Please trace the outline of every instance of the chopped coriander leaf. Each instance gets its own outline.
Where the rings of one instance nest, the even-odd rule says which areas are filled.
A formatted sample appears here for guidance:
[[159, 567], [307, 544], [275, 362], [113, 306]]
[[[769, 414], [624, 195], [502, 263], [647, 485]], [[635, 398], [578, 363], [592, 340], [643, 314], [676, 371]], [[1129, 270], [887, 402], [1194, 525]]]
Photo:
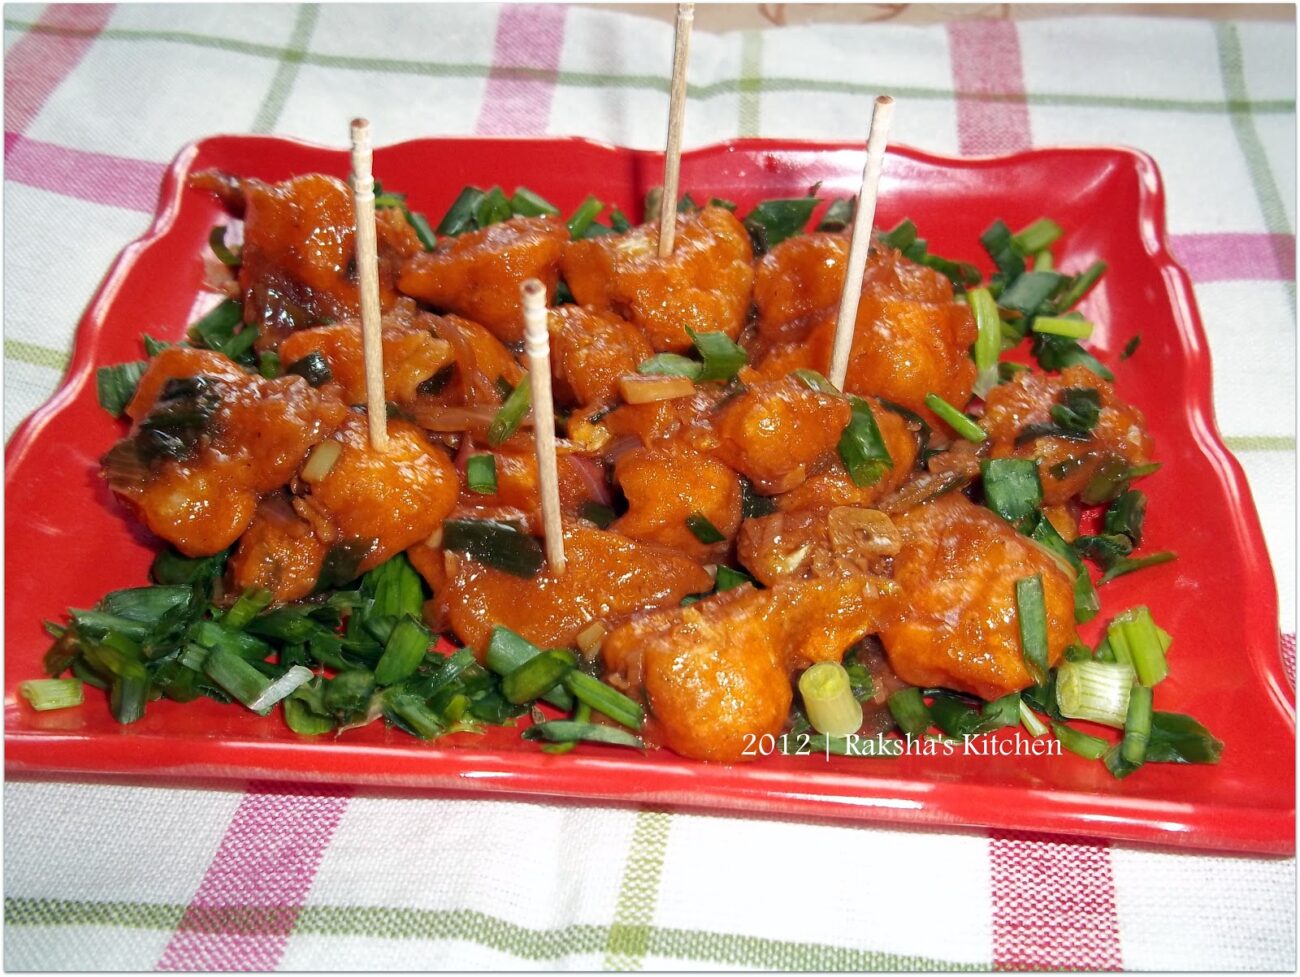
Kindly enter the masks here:
[[765, 253], [785, 240], [803, 232], [818, 202], [816, 197], [810, 197], [767, 200], [760, 203], [744, 218], [743, 223], [749, 232], [757, 255]]
[[685, 523], [694, 536], [702, 543], [708, 545], [721, 542], [725, 542], [726, 538], [712, 523], [707, 517], [697, 512], [686, 517]]
[[928, 393], [925, 398], [926, 405], [941, 419], [946, 423], [960, 436], [967, 440], [977, 444], [984, 442], [987, 436], [984, 430], [973, 420], [934, 393]]
[[475, 229], [475, 213], [480, 201], [485, 195], [481, 189], [471, 186], [466, 186], [457, 197], [436, 228], [436, 234], [444, 236], [457, 236], [463, 232]]
[[479, 494], [492, 495], [497, 493], [497, 480], [495, 456], [489, 453], [471, 454], [466, 463], [466, 477], [467, 485], [470, 491]]
[[111, 366], [99, 367], [96, 374], [97, 394], [99, 405], [115, 417], [121, 417], [126, 407], [134, 397], [139, 381], [148, 367], [148, 363], [144, 361], [134, 361]]
[[221, 263], [229, 267], [237, 267], [242, 263], [242, 258], [228, 247], [225, 242], [225, 236], [228, 229], [227, 225], [215, 225], [209, 235], [209, 245], [214, 254]]
[[860, 487], [868, 487], [878, 482], [888, 470], [893, 468], [893, 462], [868, 403], [860, 398], [851, 396], [849, 400], [851, 411], [850, 419], [841, 434], [838, 444], [838, 453], [853, 483]]

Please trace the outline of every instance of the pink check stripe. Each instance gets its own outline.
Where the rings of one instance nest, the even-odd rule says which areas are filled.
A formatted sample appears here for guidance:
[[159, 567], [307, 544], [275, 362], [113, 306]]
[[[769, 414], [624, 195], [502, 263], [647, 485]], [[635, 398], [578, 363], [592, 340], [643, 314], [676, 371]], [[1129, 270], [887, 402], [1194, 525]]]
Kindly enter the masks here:
[[168, 971], [270, 971], [278, 965], [323, 855], [346, 808], [351, 790], [271, 784], [252, 785], [237, 809], [214, 858], [156, 968]]
[[[1018, 30], [1014, 21], [962, 19], [948, 23], [948, 31], [953, 82], [957, 98], [957, 121], [959, 150], [962, 155], [979, 155], [1013, 153], [1028, 149], [1032, 143], [1028, 107], [1024, 95], [1025, 90]], [[972, 96], [1009, 95], [1009, 99], [990, 101]]]
[[[24, 133], [35, 119], [51, 95], [82, 59], [113, 13], [114, 5], [52, 4], [45, 8], [37, 23], [37, 28], [16, 41], [4, 57], [4, 116], [6, 133]], [[54, 28], [77, 31], [75, 35], [44, 33], [38, 28]], [[6, 139], [6, 158], [9, 152], [9, 143]]]
[[1197, 283], [1258, 280], [1279, 281], [1295, 280], [1296, 242], [1294, 234], [1240, 233], [1195, 233], [1170, 236], [1174, 255]]
[[1295, 634], [1282, 634], [1281, 639], [1281, 655], [1285, 672], [1290, 683], [1294, 687], [1296, 683], [1296, 652], [1297, 640]]
[[72, 149], [5, 132], [5, 180], [92, 202], [150, 213], [154, 213], [166, 165], [158, 163]]
[[995, 970], [1058, 970], [1085, 971], [1122, 969], [1122, 959], [1115, 884], [1109, 848], [1104, 842], [1089, 843], [1021, 832], [999, 832], [992, 834], [989, 848], [993, 902], [993, 952]]
[[[480, 135], [535, 135], [547, 132], [565, 34], [566, 7], [562, 5], [517, 4], [500, 8], [493, 58], [476, 130]], [[517, 69], [531, 69], [529, 77], [520, 77]]]

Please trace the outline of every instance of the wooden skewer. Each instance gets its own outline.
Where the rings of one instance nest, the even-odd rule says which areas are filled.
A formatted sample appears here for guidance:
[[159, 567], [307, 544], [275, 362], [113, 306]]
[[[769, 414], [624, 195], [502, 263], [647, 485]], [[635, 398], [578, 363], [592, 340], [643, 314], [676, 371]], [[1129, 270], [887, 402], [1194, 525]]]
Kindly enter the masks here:
[[659, 218], [660, 230], [658, 256], [663, 259], [671, 255], [674, 247], [676, 212], [679, 188], [681, 144], [687, 83], [687, 66], [695, 3], [678, 3], [677, 12], [668, 133], [664, 164], [664, 175]]
[[539, 492], [541, 503], [547, 560], [552, 573], [559, 574], [565, 571], [565, 561], [558, 485], [557, 458], [549, 349], [548, 318], [545, 287], [536, 279], [527, 279], [521, 286], [525, 323], [525, 348], [529, 365], [534, 435], [538, 466]]
[[354, 119], [351, 123], [351, 145], [352, 179], [355, 213], [356, 259], [360, 283], [360, 303], [367, 400], [367, 412], [371, 445], [377, 451], [385, 451], [388, 447], [380, 306], [370, 123], [364, 119]]
[[867, 144], [867, 157], [852, 230], [846, 273], [836, 326], [829, 376], [831, 383], [842, 391], [846, 376], [874, 221], [878, 186], [895, 102], [890, 96], [878, 96], [875, 101]]

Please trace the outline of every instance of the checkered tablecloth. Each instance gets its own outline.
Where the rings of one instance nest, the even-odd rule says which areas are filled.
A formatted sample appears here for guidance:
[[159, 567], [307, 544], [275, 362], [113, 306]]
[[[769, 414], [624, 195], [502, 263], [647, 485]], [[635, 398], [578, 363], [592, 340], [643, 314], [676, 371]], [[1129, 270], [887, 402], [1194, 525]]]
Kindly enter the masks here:
[[[733, 968], [860, 969], [974, 968], [1291, 969], [1295, 967], [1295, 860], [1195, 856], [1018, 834], [918, 832], [555, 803], [474, 800], [253, 784], [239, 790], [19, 780], [5, 785], [5, 965], [11, 969]], [[580, 134], [643, 148], [662, 143], [672, 27], [640, 16], [566, 6], [9, 6], [5, 13], [4, 420], [6, 435], [57, 387], [80, 313], [115, 254], [148, 226], [163, 169], [182, 143], [215, 132], [268, 132], [338, 144], [342, 119], [367, 114], [384, 142], [435, 134]], [[895, 141], [942, 153], [1000, 153], [1049, 144], [1130, 144], [1152, 153], [1165, 175], [1173, 248], [1192, 273], [1212, 350], [1218, 423], [1249, 474], [1279, 580], [1285, 649], [1295, 658], [1295, 25], [1087, 16], [1017, 22], [964, 20], [937, 26], [816, 26], [695, 35], [685, 135], [687, 147], [741, 135], [857, 139], [876, 91], [898, 97]]]

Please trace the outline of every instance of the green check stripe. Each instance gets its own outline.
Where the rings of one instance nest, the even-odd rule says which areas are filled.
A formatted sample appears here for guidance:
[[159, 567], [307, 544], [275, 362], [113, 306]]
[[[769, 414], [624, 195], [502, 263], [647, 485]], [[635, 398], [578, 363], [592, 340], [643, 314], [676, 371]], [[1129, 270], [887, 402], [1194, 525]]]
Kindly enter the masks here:
[[[606, 946], [612, 927], [577, 923], [553, 929], [532, 929], [472, 909], [438, 910], [361, 906], [307, 906], [300, 909], [293, 936], [358, 937], [397, 940], [458, 940], [533, 961], [552, 961], [568, 956], [599, 953]], [[905, 971], [952, 970], [987, 971], [990, 963], [969, 964], [921, 956], [895, 954], [808, 942], [784, 941], [730, 933], [649, 927], [646, 937], [647, 954], [657, 958], [782, 970]], [[174, 931], [186, 908], [180, 905], [116, 902], [95, 902], [11, 897], [5, 899], [5, 922], [8, 927], [97, 926], [164, 931]], [[20, 939], [19, 933], [9, 932], [9, 939]]]
[[743, 32], [741, 43], [741, 72], [739, 98], [739, 121], [738, 132], [743, 137], [757, 136], [761, 131], [760, 122], [761, 94], [763, 89], [762, 66], [763, 34], [756, 29]]
[[[432, 77], [483, 78], [491, 71], [494, 77], [554, 82], [567, 87], [670, 91], [670, 77], [654, 75], [615, 75], [602, 73], [498, 66], [460, 62], [434, 62], [302, 52], [300, 62], [320, 67]], [[1205, 114], [1249, 113], [1260, 114], [1294, 114], [1295, 99], [1273, 99], [1256, 101], [1185, 99], [1041, 92], [1027, 93], [1009, 91], [965, 94], [966, 100], [1048, 106], [1071, 106]], [[688, 85], [689, 97], [701, 100], [749, 92], [774, 93], [778, 92], [871, 95], [887, 89], [896, 97], [923, 100], [952, 100], [956, 95], [951, 88], [898, 85], [888, 79], [863, 82], [779, 76], [749, 80], [743, 77], [723, 79], [708, 85]], [[101, 41], [157, 41], [210, 47], [253, 56], [288, 61], [291, 52], [278, 46], [178, 31], [108, 28], [95, 35]], [[14, 19], [5, 19], [6, 29], [37, 31], [68, 36], [85, 36], [87, 31], [47, 26]]]
[[61, 371], [66, 368], [70, 355], [66, 352], [19, 340], [6, 338], [3, 343], [4, 357], [10, 359], [29, 364], [53, 369]]
[[262, 104], [252, 125], [252, 131], [259, 133], [269, 133], [274, 131], [297, 76], [319, 18], [319, 7], [315, 4], [305, 4], [299, 8], [288, 48], [283, 51], [282, 59], [267, 95]]
[[1297, 444], [1296, 438], [1292, 436], [1225, 436], [1223, 440], [1227, 447], [1235, 452], [1290, 451], [1295, 452]]
[[609, 930], [604, 969], [621, 971], [640, 969], [648, 948], [651, 927], [667, 846], [672, 815], [661, 811], [640, 811], [637, 816], [613, 922]]

